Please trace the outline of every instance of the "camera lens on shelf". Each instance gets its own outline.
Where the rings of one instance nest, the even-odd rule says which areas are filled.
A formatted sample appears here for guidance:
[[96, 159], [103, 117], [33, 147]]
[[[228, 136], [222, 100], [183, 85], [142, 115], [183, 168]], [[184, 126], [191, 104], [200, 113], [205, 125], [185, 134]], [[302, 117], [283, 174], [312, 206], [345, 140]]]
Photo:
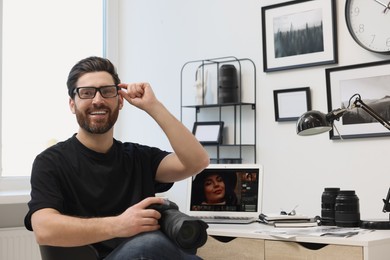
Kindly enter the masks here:
[[354, 190], [343, 190], [338, 193], [336, 198], [335, 207], [335, 218], [336, 226], [343, 227], [358, 227], [360, 222], [360, 214], [359, 199]]
[[327, 226], [332, 226], [336, 225], [335, 220], [335, 206], [336, 198], [340, 190], [340, 188], [325, 188], [322, 194], [321, 201], [321, 224]]

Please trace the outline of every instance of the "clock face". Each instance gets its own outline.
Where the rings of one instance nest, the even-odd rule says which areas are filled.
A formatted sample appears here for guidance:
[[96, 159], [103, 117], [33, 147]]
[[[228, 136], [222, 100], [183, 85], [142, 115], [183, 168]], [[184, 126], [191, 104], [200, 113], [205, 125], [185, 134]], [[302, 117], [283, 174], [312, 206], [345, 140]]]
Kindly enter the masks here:
[[390, 54], [390, 0], [347, 0], [346, 2], [345, 11], [346, 21], [349, 31], [356, 42], [365, 49], [375, 52], [385, 54]]

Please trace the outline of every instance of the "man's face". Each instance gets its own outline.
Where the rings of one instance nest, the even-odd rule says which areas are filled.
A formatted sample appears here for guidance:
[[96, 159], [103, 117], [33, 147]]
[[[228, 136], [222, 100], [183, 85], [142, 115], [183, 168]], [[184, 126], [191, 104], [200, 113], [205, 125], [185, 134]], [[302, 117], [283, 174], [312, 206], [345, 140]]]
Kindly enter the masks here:
[[[100, 92], [96, 92], [95, 98], [89, 99], [80, 99], [77, 92], [73, 100], [70, 98], [70, 107], [72, 111], [76, 116], [78, 123], [82, 129], [93, 134], [103, 134], [109, 131], [115, 123], [118, 117], [119, 111], [123, 105], [123, 98], [119, 95], [109, 98], [105, 98], [101, 96]], [[103, 86], [115, 85], [112, 76], [106, 72], [91, 72], [80, 77], [77, 82], [77, 88], [82, 87], [94, 87], [99, 88]]]

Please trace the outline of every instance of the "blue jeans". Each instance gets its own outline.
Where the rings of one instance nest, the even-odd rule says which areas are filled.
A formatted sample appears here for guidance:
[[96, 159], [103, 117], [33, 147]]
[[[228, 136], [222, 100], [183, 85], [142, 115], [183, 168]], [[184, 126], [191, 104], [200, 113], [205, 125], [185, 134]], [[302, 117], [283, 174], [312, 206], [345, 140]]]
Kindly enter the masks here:
[[202, 258], [195, 255], [188, 254], [183, 251], [176, 245], [164, 234], [160, 231], [153, 231], [139, 234], [124, 241], [107, 256], [104, 260], [142, 260], [140, 259], [149, 260], [165, 260], [163, 259], [171, 260], [173, 259], [178, 260], [182, 259], [185, 260], [197, 260]]

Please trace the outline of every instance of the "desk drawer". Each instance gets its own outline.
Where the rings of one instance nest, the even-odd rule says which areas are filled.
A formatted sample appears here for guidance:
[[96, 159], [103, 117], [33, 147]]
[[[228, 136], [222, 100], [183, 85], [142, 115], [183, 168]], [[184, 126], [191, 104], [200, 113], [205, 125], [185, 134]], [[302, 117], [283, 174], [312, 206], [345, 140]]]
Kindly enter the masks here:
[[306, 259], [315, 260], [363, 260], [363, 247], [357, 246], [329, 245], [318, 244], [310, 243], [302, 243], [302, 244], [295, 242], [279, 241], [265, 240], [265, 260], [302, 260]]
[[[222, 242], [218, 240], [213, 237], [209, 236], [207, 241], [205, 245], [197, 250], [197, 255], [206, 260], [226, 260], [231, 259], [238, 260], [242, 259], [249, 260], [264, 260], [264, 240], [260, 239], [238, 238], [233, 238], [228, 242]], [[229, 238], [224, 238], [224, 240], [229, 240]]]

